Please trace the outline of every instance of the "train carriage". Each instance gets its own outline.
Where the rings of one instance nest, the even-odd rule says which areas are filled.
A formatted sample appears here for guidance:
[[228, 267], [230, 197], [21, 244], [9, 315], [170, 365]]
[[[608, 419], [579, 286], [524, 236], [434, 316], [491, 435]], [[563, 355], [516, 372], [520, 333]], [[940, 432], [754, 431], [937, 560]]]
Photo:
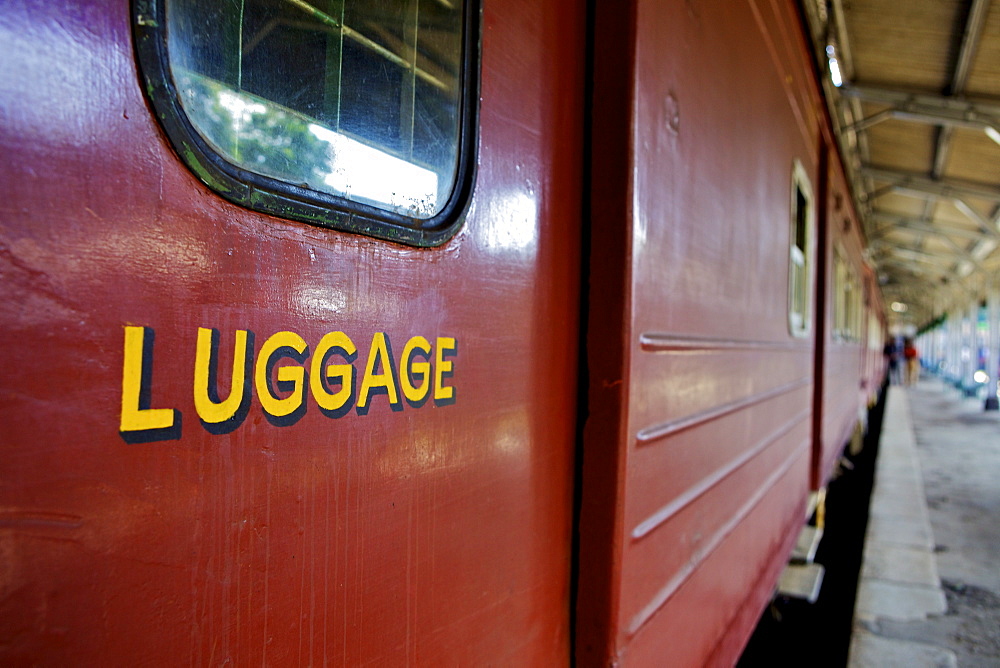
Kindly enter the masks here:
[[[579, 655], [598, 664], [620, 659], [648, 666], [665, 656], [678, 665], [734, 662], [768, 598], [808, 513], [814, 382], [816, 253], [822, 144], [820, 102], [793, 7], [779, 3], [701, 4], [635, 2], [624, 17], [610, 3], [598, 7], [595, 51], [616, 56], [595, 64], [594, 129], [619, 128], [619, 136], [594, 143], [593, 235], [602, 253], [591, 256], [591, 276], [603, 276], [608, 248], [620, 255], [617, 284], [599, 289], [590, 311], [591, 420], [584, 433]], [[604, 86], [621, 88], [612, 95], [601, 95]], [[613, 167], [621, 170], [616, 179], [604, 178]], [[617, 351], [601, 343], [621, 340]]]
[[822, 284], [818, 293], [821, 300], [817, 337], [819, 347], [815, 412], [816, 426], [814, 440], [814, 486], [822, 485], [834, 474], [845, 443], [859, 439], [865, 429], [865, 410], [871, 397], [880, 385], [875, 379], [881, 367], [869, 368], [871, 352], [870, 339], [874, 338], [880, 354], [883, 334], [872, 331], [867, 315], [870, 311], [872, 273], [863, 256], [864, 240], [859, 221], [852, 207], [847, 183], [837, 153], [830, 153], [827, 169], [824, 218], [820, 222], [826, 228], [820, 236], [824, 241], [818, 260]]
[[[22, 3], [4, 10], [4, 299], [3, 348], [6, 396], [3, 406], [4, 655], [29, 662], [170, 663], [358, 664], [370, 661], [471, 664], [486, 658], [505, 663], [566, 661], [568, 654], [581, 198], [583, 17], [567, 3], [507, 3], [478, 10], [473, 3], [348, 3], [340, 32], [290, 3], [245, 3], [242, 41], [221, 39], [237, 17], [231, 3], [218, 3], [211, 18], [196, 3], [123, 3], [84, 3]], [[342, 87], [338, 140], [385, 150], [379, 181], [401, 164], [426, 173], [430, 158], [401, 159], [401, 129], [383, 127], [366, 137], [362, 123], [376, 100], [397, 95], [414, 69], [383, 54], [408, 28], [403, 6], [426, 15], [427, 47], [416, 41], [416, 68], [445, 81], [442, 30], [448, 12], [474, 66], [451, 72], [448, 104], [461, 104], [455, 123], [473, 119], [461, 159], [474, 168], [452, 180], [476, 184], [450, 239], [431, 250], [374, 238], [363, 229], [380, 223], [380, 236], [415, 239], [423, 229], [403, 215], [371, 216], [352, 231], [335, 230], [233, 204], [226, 187], [243, 179], [256, 200], [269, 192], [245, 174], [253, 169], [288, 179], [262, 145], [286, 140], [253, 135], [271, 124], [288, 134], [304, 119], [323, 128], [286, 139], [303, 143], [334, 132], [327, 110], [308, 117], [282, 86], [323, 66], [349, 29], [377, 44], [343, 39], [342, 77], [388, 70], [379, 82]], [[161, 98], [170, 86], [154, 80], [149, 55], [173, 56], [174, 93], [196, 96], [186, 115], [230, 113], [230, 130], [245, 122], [240, 173], [212, 173], [210, 150], [233, 162], [241, 158], [207, 122], [183, 139]], [[355, 178], [359, 201], [340, 201], [338, 210], [361, 220], [381, 195]], [[194, 31], [188, 51], [152, 31], [159, 26], [177, 42]], [[440, 99], [434, 91], [410, 104], [409, 114]], [[552, 61], [545, 48], [558, 40], [565, 56]], [[273, 90], [258, 80], [275, 64]], [[159, 53], [144, 53], [145, 40], [161, 40]], [[242, 385], [243, 408], [226, 403]], [[397, 100], [390, 123], [406, 124]]]
[[779, 0], [729, 2], [361, 0], [87, 0], [71, 3], [22, 0], [0, 12], [0, 183], [0, 355], [4, 371], [0, 409], [0, 658], [9, 664], [135, 664], [722, 665], [734, 662], [773, 591], [817, 490], [822, 490], [879, 374], [880, 308], [796, 6]]

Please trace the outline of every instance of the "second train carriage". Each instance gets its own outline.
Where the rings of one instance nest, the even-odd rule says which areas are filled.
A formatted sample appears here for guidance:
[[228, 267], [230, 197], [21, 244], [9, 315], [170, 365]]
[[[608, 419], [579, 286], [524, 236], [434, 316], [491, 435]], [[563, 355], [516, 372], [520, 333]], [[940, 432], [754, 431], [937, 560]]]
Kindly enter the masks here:
[[[823, 486], [860, 417], [862, 358], [857, 325], [862, 320], [860, 233], [852, 212], [794, 5], [784, 3], [701, 4], [637, 2], [627, 8], [597, 5], [595, 78], [592, 195], [592, 277], [613, 268], [614, 281], [591, 282], [589, 322], [590, 419], [584, 430], [580, 607], [578, 655], [598, 663], [623, 658], [646, 666], [667, 655], [680, 666], [734, 661], [768, 599], [810, 509], [809, 495]], [[830, 220], [835, 199], [838, 217], [836, 230]]]
[[4, 201], [0, 208], [3, 382], [0, 508], [0, 653], [6, 662], [380, 664], [725, 664], [734, 662], [773, 590], [816, 491], [822, 488], [881, 380], [881, 308], [794, 3], [775, 0], [697, 3], [472, 1], [90, 0], [74, 3], [25, 1], [0, 16], [5, 67], [0, 68]]

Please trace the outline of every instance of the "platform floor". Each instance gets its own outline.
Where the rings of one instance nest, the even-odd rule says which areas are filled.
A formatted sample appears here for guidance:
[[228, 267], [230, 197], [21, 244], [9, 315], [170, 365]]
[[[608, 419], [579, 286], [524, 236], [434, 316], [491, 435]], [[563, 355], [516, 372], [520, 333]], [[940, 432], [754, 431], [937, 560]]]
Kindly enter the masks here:
[[984, 412], [982, 399], [970, 399], [936, 379], [926, 379], [913, 388], [894, 386], [889, 389], [856, 604], [849, 663], [851, 667], [898, 666], [909, 668], [948, 666], [1000, 666], [1000, 412]]

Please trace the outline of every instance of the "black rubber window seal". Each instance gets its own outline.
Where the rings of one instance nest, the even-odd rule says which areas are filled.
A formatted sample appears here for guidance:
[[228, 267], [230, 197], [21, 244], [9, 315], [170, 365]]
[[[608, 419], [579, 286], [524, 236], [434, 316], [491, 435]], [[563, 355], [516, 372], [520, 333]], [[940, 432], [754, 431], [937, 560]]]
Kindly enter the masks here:
[[200, 181], [225, 199], [251, 210], [327, 228], [359, 234], [416, 247], [435, 247], [446, 243], [460, 228], [471, 199], [476, 177], [478, 138], [481, 2], [468, 1], [464, 16], [457, 176], [449, 198], [441, 210], [430, 219], [418, 219], [293, 184], [240, 168], [221, 157], [196, 131], [183, 109], [169, 69], [164, 0], [134, 0], [132, 4], [133, 39], [142, 82], [153, 111], [175, 152]]

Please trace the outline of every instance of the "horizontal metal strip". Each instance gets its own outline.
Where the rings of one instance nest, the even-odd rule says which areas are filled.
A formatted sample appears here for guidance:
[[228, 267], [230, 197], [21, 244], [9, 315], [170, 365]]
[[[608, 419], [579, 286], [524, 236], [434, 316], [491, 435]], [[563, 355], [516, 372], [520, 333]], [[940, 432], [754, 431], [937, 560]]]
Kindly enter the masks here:
[[637, 434], [637, 442], [640, 447], [668, 436], [722, 417], [773, 398], [793, 391], [811, 384], [812, 378], [804, 378], [777, 387], [767, 391], [714, 407], [705, 411], [642, 429]]
[[686, 352], [734, 350], [810, 351], [811, 346], [806, 343], [782, 341], [778, 342], [731, 339], [721, 339], [702, 337], [690, 337], [651, 332], [641, 333], [639, 339], [641, 349], [646, 352]]
[[788, 472], [802, 451], [808, 449], [808, 439], [802, 441], [799, 445], [747, 500], [728, 521], [717, 530], [701, 548], [694, 553], [680, 570], [663, 586], [643, 609], [633, 617], [627, 631], [630, 638], [641, 630], [689, 578], [694, 571], [701, 565], [744, 520], [776, 484], [778, 480]]
[[639, 540], [648, 535], [698, 498], [791, 431], [795, 426], [808, 419], [812, 410], [807, 409], [794, 416], [776, 430], [721, 468], [717, 469], [636, 526], [632, 533], [632, 539]]

